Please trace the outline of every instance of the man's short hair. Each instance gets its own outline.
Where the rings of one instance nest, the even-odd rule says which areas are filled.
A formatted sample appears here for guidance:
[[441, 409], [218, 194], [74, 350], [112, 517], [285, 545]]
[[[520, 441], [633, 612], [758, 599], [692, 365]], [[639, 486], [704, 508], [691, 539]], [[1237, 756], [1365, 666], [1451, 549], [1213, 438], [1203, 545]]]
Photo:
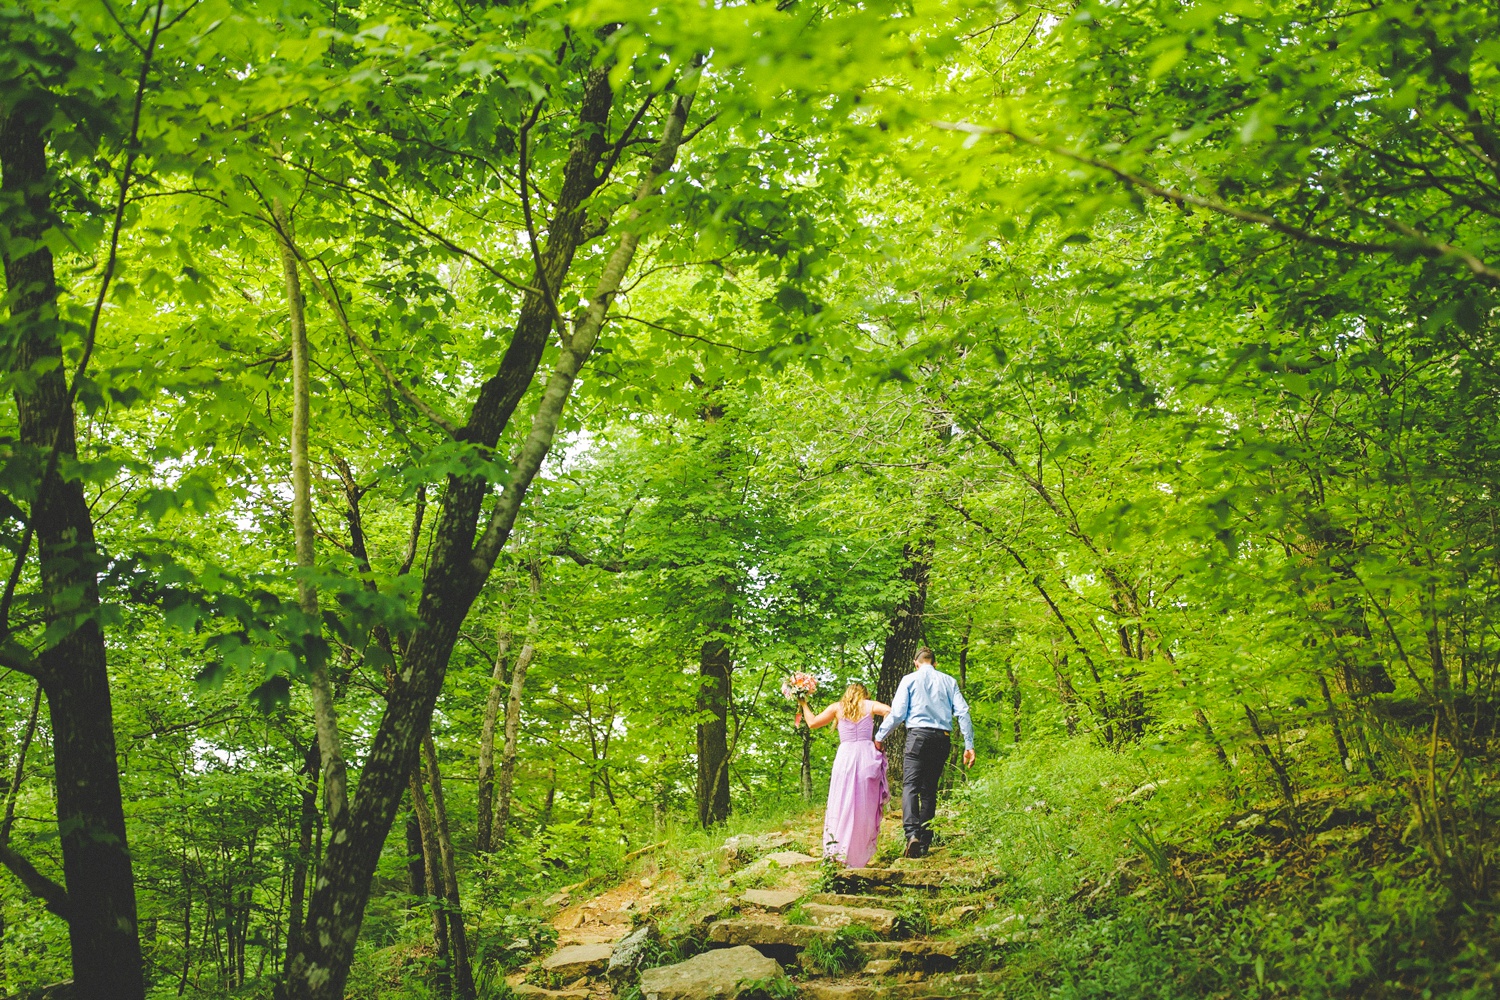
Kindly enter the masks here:
[[935, 655], [932, 649], [926, 647], [922, 647], [916, 651], [915, 658], [915, 662], [925, 662], [929, 664], [935, 664]]

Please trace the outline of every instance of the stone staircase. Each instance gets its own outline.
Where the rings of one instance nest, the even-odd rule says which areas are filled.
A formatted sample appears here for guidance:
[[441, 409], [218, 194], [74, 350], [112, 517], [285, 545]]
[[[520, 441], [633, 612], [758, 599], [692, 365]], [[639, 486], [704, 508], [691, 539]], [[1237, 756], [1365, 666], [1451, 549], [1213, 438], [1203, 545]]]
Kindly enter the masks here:
[[[741, 842], [728, 851], [731, 883], [759, 883], [736, 891], [699, 916], [691, 934], [708, 949], [684, 962], [647, 969], [638, 974], [642, 1000], [737, 1000], [749, 982], [764, 990], [768, 981], [790, 976], [803, 1000], [933, 1000], [981, 995], [991, 984], [985, 975], [962, 971], [961, 966], [983, 955], [986, 942], [965, 934], [959, 926], [977, 908], [962, 899], [985, 885], [983, 874], [944, 858], [941, 850], [925, 860], [899, 860], [888, 866], [824, 873], [813, 855], [783, 849], [761, 853]], [[634, 957], [620, 954], [628, 939], [616, 945], [568, 946], [541, 962], [552, 989], [522, 984], [513, 991], [532, 1000], [602, 1000], [635, 980]], [[785, 848], [784, 838], [762, 846]]]

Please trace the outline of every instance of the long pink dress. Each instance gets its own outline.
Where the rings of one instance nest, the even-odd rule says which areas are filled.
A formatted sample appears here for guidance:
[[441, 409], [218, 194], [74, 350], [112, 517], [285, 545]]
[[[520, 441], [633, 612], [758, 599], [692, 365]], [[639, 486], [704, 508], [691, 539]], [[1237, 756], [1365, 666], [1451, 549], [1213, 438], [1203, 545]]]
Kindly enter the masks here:
[[839, 719], [840, 745], [833, 764], [824, 826], [824, 854], [842, 861], [850, 867], [865, 867], [876, 852], [883, 807], [889, 797], [886, 757], [873, 744], [874, 718], [873, 713], [855, 723]]

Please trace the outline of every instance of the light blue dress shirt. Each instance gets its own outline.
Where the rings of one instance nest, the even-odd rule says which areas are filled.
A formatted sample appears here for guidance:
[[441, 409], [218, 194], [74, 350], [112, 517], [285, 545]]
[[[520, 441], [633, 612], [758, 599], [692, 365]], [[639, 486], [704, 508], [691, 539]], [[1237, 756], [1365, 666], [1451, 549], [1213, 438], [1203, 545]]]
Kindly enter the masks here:
[[908, 728], [928, 728], [951, 731], [954, 715], [958, 718], [966, 749], [973, 749], [974, 741], [969, 707], [961, 692], [955, 679], [931, 666], [922, 666], [903, 677], [894, 696], [891, 710], [875, 737], [875, 741], [883, 741], [896, 725], [904, 721]]

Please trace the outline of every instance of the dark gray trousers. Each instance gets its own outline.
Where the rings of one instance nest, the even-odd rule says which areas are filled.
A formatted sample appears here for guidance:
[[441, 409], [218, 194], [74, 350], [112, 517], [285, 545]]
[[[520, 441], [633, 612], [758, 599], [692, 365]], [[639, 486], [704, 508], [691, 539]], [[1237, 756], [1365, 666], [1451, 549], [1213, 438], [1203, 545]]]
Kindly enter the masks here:
[[931, 844], [932, 832], [928, 826], [935, 814], [937, 793], [942, 772], [951, 750], [951, 737], [948, 731], [929, 728], [908, 728], [903, 761], [903, 825], [907, 842], [914, 838], [925, 848]]

